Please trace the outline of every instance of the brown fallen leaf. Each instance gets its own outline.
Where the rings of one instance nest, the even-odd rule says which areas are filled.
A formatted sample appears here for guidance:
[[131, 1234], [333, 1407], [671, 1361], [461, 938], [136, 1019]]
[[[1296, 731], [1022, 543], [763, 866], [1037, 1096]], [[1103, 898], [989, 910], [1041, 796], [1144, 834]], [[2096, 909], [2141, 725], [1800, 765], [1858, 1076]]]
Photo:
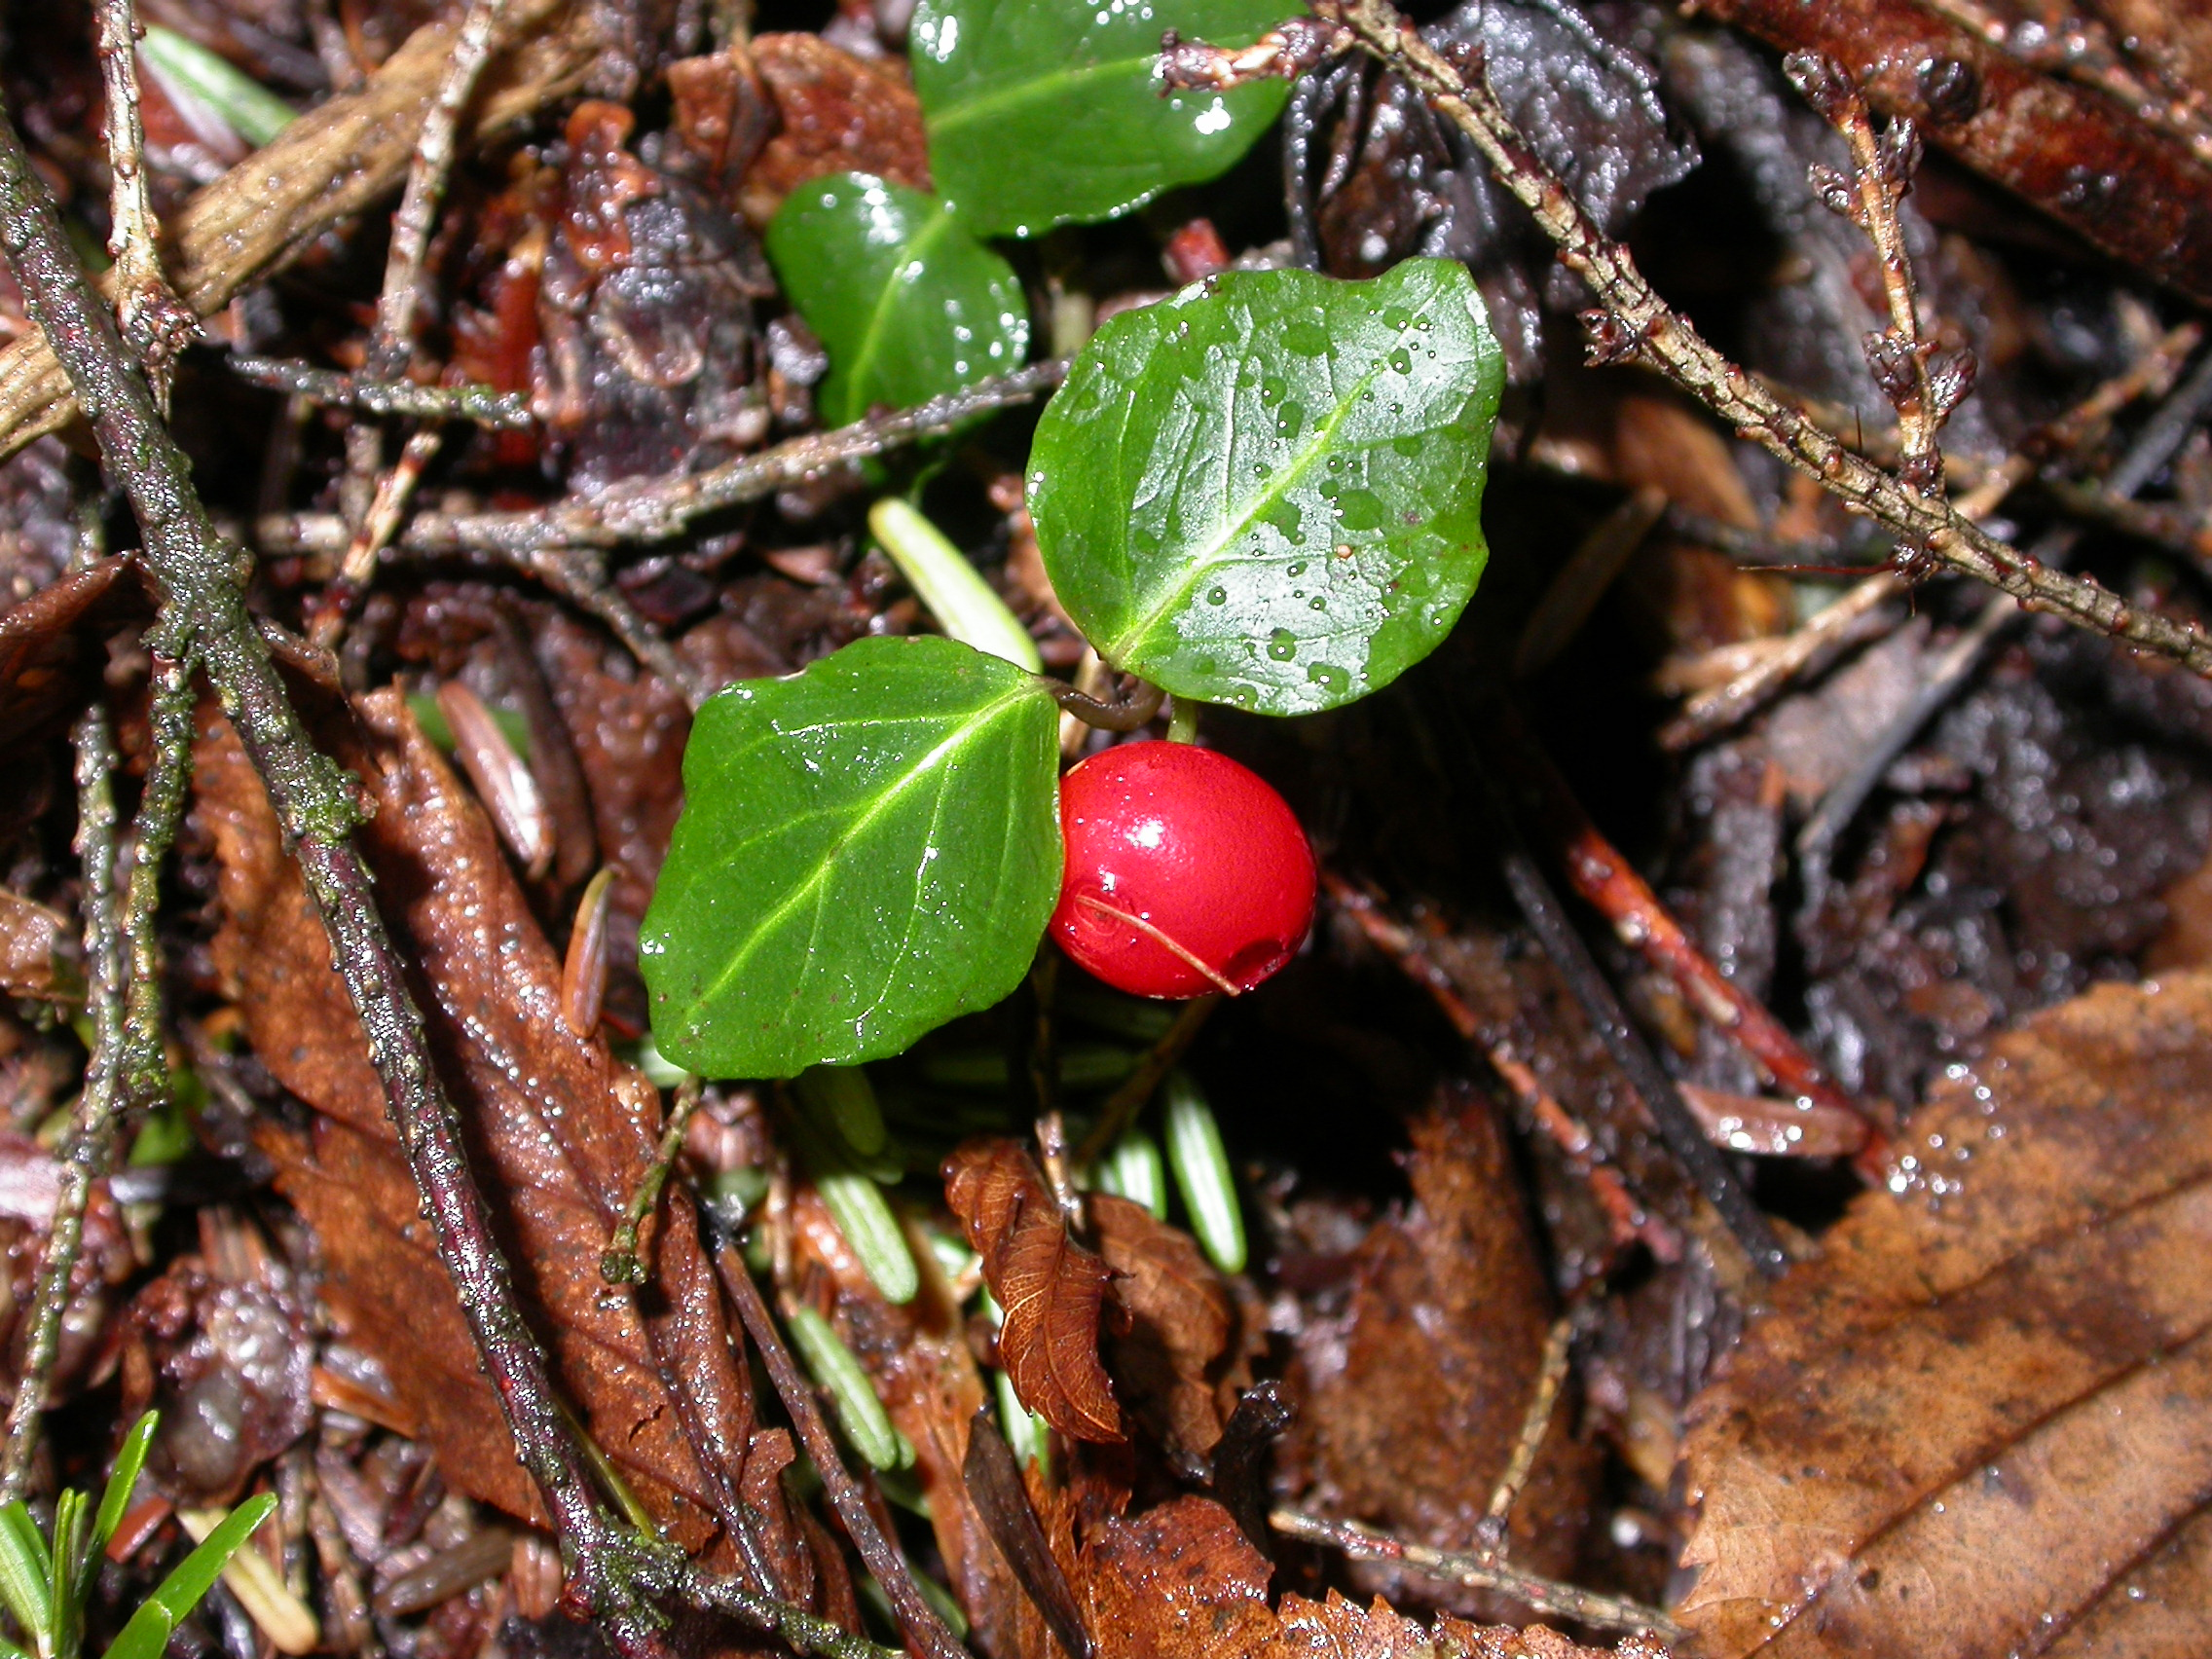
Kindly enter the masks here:
[[[1289, 1593], [1272, 1611], [1267, 1602], [1271, 1565], [1240, 1533], [1226, 1510], [1209, 1499], [1186, 1495], [1132, 1518], [1110, 1516], [1087, 1528], [1078, 1543], [1063, 1504], [1053, 1505], [1047, 1529], [1084, 1608], [1098, 1659], [1603, 1659], [1604, 1651], [1583, 1647], [1540, 1626], [1524, 1631], [1475, 1625], [1445, 1615], [1429, 1629], [1392, 1610], [1380, 1598], [1365, 1609], [1332, 1592], [1320, 1603]], [[1631, 1638], [1614, 1650], [1615, 1659], [1665, 1659], [1665, 1649], [1649, 1640]], [[1047, 1659], [1044, 1648], [1029, 1646], [1023, 1659]]]
[[745, 175], [739, 204], [756, 225], [764, 224], [788, 193], [811, 178], [848, 170], [873, 174], [924, 192], [932, 188], [919, 103], [905, 77], [887, 63], [863, 59], [808, 32], [763, 34], [752, 42], [753, 60], [774, 102], [782, 124]]
[[1154, 1218], [1142, 1205], [1111, 1195], [1092, 1194], [1087, 1208], [1101, 1255], [1114, 1274], [1109, 1293], [1127, 1317], [1127, 1329], [1108, 1334], [1103, 1346], [1108, 1372], [1139, 1420], [1171, 1451], [1193, 1460], [1206, 1457], [1220, 1440], [1225, 1419], [1217, 1389], [1237, 1329], [1236, 1307], [1227, 1287], [1188, 1233]]
[[[1505, 1467], [1535, 1387], [1551, 1313], [1548, 1291], [1507, 1146], [1491, 1106], [1472, 1095], [1445, 1102], [1414, 1122], [1408, 1171], [1415, 1202], [1403, 1218], [1379, 1222], [1354, 1255], [1354, 1286], [1345, 1317], [1310, 1327], [1301, 1340], [1292, 1378], [1303, 1407], [1281, 1449], [1285, 1463], [1312, 1483], [1317, 1507], [1448, 1549], [1476, 1548], [1493, 1486]], [[1567, 1433], [1560, 1412], [1511, 1521], [1512, 1557], [1529, 1570], [1565, 1578], [1573, 1570], [1594, 1465], [1592, 1456]]]
[[1887, 1191], [1868, 1192], [1827, 1238], [1824, 1259], [1789, 1275], [1692, 1413], [1685, 1466], [1701, 1518], [1683, 1557], [1700, 1574], [1677, 1612], [1714, 1659], [1748, 1654], [1932, 1659], [1987, 1654], [2195, 1654], [2212, 1622], [2212, 975], [2180, 974], [2161, 983], [2101, 987], [2034, 1018], [1940, 1085], [1902, 1139]]
[[99, 653], [82, 648], [76, 627], [103, 603], [130, 562], [127, 556], [112, 556], [67, 573], [0, 613], [0, 730], [10, 747], [39, 738], [82, 700], [80, 680], [92, 671], [88, 663]]
[[70, 935], [66, 919], [53, 909], [0, 888], [0, 991], [12, 996], [40, 1000], [71, 1001], [83, 998], [82, 977], [61, 947]]
[[[559, 1382], [595, 1440], [654, 1519], [686, 1550], [729, 1557], [737, 1530], [752, 1524], [788, 1595], [810, 1598], [815, 1580], [777, 1480], [793, 1452], [782, 1431], [761, 1431], [686, 1198], [670, 1193], [648, 1297], [610, 1295], [598, 1271], [608, 1235], [655, 1146], [658, 1095], [597, 1039], [573, 1036], [558, 1016], [561, 965], [537, 928], [488, 821], [392, 691], [363, 698], [352, 729], [327, 732], [378, 807], [359, 836], [387, 923], [417, 971], [416, 992], [517, 1285], [551, 1350]], [[309, 1134], [265, 1125], [261, 1138], [279, 1167], [277, 1186], [314, 1226], [328, 1269], [324, 1291], [354, 1345], [380, 1357], [454, 1485], [528, 1520], [542, 1521], [537, 1495], [520, 1469], [390, 1131], [363, 1038], [259, 783], [227, 727], [216, 722], [198, 748], [197, 817], [217, 847], [222, 923], [213, 950], [256, 1052], [274, 1075], [321, 1114]]]
[[1122, 1416], [1098, 1354], [1100, 1314], [1110, 1269], [1098, 1256], [1076, 1243], [1041, 1172], [1020, 1143], [998, 1137], [975, 1137], [954, 1150], [942, 1166], [947, 1204], [964, 1224], [971, 1246], [981, 1256], [985, 1280], [1005, 1313], [999, 1336], [999, 1360], [1024, 1405], [1072, 1439], [1107, 1443], [1124, 1438]]

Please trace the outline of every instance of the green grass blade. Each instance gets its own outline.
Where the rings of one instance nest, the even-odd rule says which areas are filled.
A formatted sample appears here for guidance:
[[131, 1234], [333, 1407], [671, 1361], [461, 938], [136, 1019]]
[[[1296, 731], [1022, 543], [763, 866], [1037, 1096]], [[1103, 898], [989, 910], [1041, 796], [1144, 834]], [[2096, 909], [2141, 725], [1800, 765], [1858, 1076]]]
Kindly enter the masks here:
[[149, 1412], [140, 1417], [124, 1442], [103, 1493], [94, 1525], [92, 1542], [94, 1550], [104, 1550], [118, 1529], [150, 1450], [151, 1442], [159, 1424], [159, 1413]]
[[230, 1560], [276, 1506], [274, 1494], [263, 1493], [239, 1506], [176, 1567], [171, 1571], [107, 1650], [104, 1659], [160, 1659], [173, 1627], [203, 1599]]
[[52, 1590], [51, 1559], [46, 1545], [21, 1499], [0, 1508], [0, 1598], [26, 1637], [42, 1655], [49, 1651], [51, 1637], [50, 1605]]

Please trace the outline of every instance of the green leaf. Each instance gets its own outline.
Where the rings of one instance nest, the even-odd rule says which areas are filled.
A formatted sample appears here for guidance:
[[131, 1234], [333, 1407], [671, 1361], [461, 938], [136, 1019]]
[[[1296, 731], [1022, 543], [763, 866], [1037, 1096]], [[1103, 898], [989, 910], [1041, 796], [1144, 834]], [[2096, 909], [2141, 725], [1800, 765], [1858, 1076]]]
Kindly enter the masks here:
[[225, 1566], [276, 1507], [276, 1495], [265, 1493], [237, 1507], [166, 1578], [107, 1649], [103, 1659], [161, 1659], [171, 1632], [205, 1595]]
[[119, 1451], [98, 1509], [92, 1535], [92, 1548], [103, 1551], [115, 1534], [142, 1470], [160, 1420], [159, 1413], [147, 1412], [138, 1419]]
[[841, 173], [804, 183], [787, 198], [766, 230], [765, 246], [785, 291], [828, 350], [830, 367], [819, 394], [820, 413], [833, 426], [860, 419], [875, 404], [905, 408], [1020, 366], [1026, 356], [1030, 330], [1025, 296], [1011, 267], [952, 218], [942, 201], [867, 174]]
[[50, 1647], [52, 1580], [51, 1558], [45, 1543], [21, 1499], [16, 1499], [0, 1509], [0, 1600], [33, 1646], [44, 1654]]
[[252, 78], [194, 40], [157, 24], [145, 25], [139, 50], [151, 69], [164, 80], [166, 86], [205, 103], [245, 141], [256, 148], [268, 145], [295, 119], [298, 113]]
[[893, 1469], [912, 1460], [912, 1453], [891, 1421], [865, 1370], [831, 1325], [810, 1306], [793, 1306], [787, 1321], [793, 1342], [814, 1381], [829, 1394], [836, 1417], [850, 1443], [877, 1469]]
[[1062, 857], [1057, 821], [1057, 704], [1035, 677], [950, 640], [925, 637], [863, 639], [790, 679], [739, 682], [702, 708], [684, 757], [685, 805], [643, 929], [643, 959], [660, 1051], [709, 1078], [790, 1077], [815, 1063], [843, 1064], [891, 1055], [949, 1018], [998, 1002], [1022, 979], [1057, 896]]
[[1161, 35], [1167, 29], [1219, 46], [1243, 47], [1301, 8], [1287, 0], [1164, 0], [1161, 4], [1059, 0], [923, 0], [914, 13], [910, 43], [915, 89], [923, 108], [933, 175], [939, 190], [977, 234], [1033, 236], [1061, 223], [1100, 221], [1125, 212], [1169, 187], [1213, 178], [1236, 162], [1282, 109], [1288, 84], [1272, 80], [1227, 92], [1185, 92], [1161, 97], [1158, 69]]
[[1111, 321], [1093, 337], [1041, 421], [1033, 448], [1029, 497], [1044, 562], [1065, 609], [1108, 660], [1182, 696], [1287, 716], [1334, 707], [1377, 690], [1436, 647], [1458, 618], [1488, 559], [1479, 507], [1503, 368], [1479, 297], [1463, 265], [1429, 259], [1407, 261], [1369, 282], [1342, 282], [1300, 270], [1226, 274]]

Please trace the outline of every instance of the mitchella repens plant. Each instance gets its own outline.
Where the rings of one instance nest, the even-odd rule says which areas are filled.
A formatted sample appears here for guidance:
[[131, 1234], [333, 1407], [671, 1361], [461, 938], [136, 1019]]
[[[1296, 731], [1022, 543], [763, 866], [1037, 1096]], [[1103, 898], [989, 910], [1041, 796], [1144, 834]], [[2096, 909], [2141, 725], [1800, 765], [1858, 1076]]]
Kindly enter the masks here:
[[[1470, 598], [1488, 557], [1479, 511], [1502, 374], [1500, 355], [1470, 275], [1456, 262], [1416, 258], [1363, 282], [1295, 270], [1228, 272], [1109, 321], [1088, 342], [1039, 423], [1028, 466], [1027, 498], [1047, 571], [1067, 613], [1107, 664], [1193, 702], [1287, 717], [1332, 709], [1381, 689], [1441, 644]], [[707, 1077], [772, 1079], [891, 1055], [953, 1017], [993, 1005], [1017, 987], [1061, 900], [1064, 868], [1055, 682], [952, 637], [864, 638], [792, 677], [732, 684], [701, 708], [684, 758], [685, 804], [642, 934], [659, 1052]], [[1279, 108], [1279, 89], [1163, 100], [1153, 71], [1163, 28], [1235, 45], [1278, 20], [1279, 1], [1206, 0], [1107, 11], [951, 0], [917, 13], [915, 69], [940, 199], [848, 174], [801, 188], [771, 224], [767, 245], [788, 292], [830, 350], [826, 396], [849, 417], [879, 401], [914, 401], [1015, 365], [1029, 339], [1010, 267], [977, 239], [1109, 214], [1230, 165]], [[1058, 194], [1037, 195], [972, 145], [978, 107], [1036, 126], [1036, 167]], [[1148, 994], [1190, 994], [1239, 976], [1214, 971], [1128, 983]], [[1296, 946], [1260, 893], [1269, 969]], [[1103, 99], [1080, 145], [1057, 97]], [[1228, 903], [1234, 869], [1213, 871], [1204, 905]], [[1250, 863], [1279, 888], [1291, 858]]]

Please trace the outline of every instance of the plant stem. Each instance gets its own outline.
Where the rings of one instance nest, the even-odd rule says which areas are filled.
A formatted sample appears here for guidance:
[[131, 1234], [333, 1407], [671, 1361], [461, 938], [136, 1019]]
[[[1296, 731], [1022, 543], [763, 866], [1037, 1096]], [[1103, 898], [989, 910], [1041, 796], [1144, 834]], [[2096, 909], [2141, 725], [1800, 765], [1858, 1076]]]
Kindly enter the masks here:
[[609, 1284], [643, 1285], [649, 1275], [648, 1265], [639, 1256], [639, 1236], [646, 1217], [652, 1213], [678, 1156], [692, 1118], [704, 1097], [701, 1080], [695, 1075], [687, 1075], [681, 1086], [653, 1160], [639, 1183], [602, 1259], [601, 1275]]
[[310, 743], [243, 601], [240, 552], [219, 538], [194, 488], [189, 462], [162, 422], [148, 387], [78, 261], [12, 123], [0, 108], [0, 242], [35, 320], [66, 372], [97, 437], [106, 467], [127, 492], [139, 522], [144, 553], [171, 625], [193, 631], [221, 703], [266, 788], [299, 864], [366, 1036], [399, 1143], [435, 1230], [438, 1247], [514, 1437], [519, 1458], [536, 1481], [585, 1599], [619, 1651], [634, 1656], [661, 1653], [660, 1616], [645, 1598], [669, 1578], [655, 1552], [607, 1515], [553, 1394], [544, 1351], [525, 1321], [463, 1151], [458, 1116], [439, 1086], [421, 1014], [406, 987], [403, 965], [376, 911], [369, 876], [349, 835], [359, 815], [350, 778]]
[[20, 1497], [80, 1246], [84, 1216], [92, 1186], [105, 1168], [112, 1122], [122, 1093], [124, 946], [116, 894], [116, 811], [111, 780], [118, 760], [106, 708], [96, 703], [79, 718], [73, 736], [80, 821], [75, 844], [83, 869], [83, 940], [93, 1046], [59, 1171], [59, 1185], [34, 1294], [20, 1377], [7, 1419], [4, 1449], [0, 1449], [0, 1504]]
[[108, 156], [111, 175], [111, 230], [107, 248], [116, 262], [116, 301], [123, 333], [139, 355], [159, 403], [166, 408], [169, 370], [175, 352], [197, 330], [197, 317], [173, 295], [165, 278], [158, 251], [159, 227], [150, 204], [144, 173], [143, 131], [135, 60], [139, 32], [133, 0], [97, 0], [95, 45], [104, 83]]
[[1417, 89], [1475, 144], [1496, 178], [1529, 209], [1559, 249], [1559, 259], [1587, 282], [1603, 309], [1584, 317], [1594, 333], [1593, 354], [1603, 360], [1646, 360], [1739, 432], [1826, 488], [1853, 509], [1889, 526], [1906, 547], [1924, 549], [1942, 564], [2005, 591], [2030, 610], [2050, 611], [2084, 629], [2111, 635], [2212, 677], [2212, 636], [2199, 626], [2130, 606], [2091, 579], [2054, 571], [1984, 532], [1942, 500], [1924, 497], [1777, 398], [1760, 382], [1719, 352], [1653, 291], [1626, 248], [1598, 232], [1563, 180], [1535, 154], [1478, 72], [1471, 76], [1429, 45], [1387, 0], [1311, 0], [1315, 16], [1347, 30], [1361, 46]]
[[162, 864], [175, 838], [191, 770], [194, 700], [192, 662], [187, 658], [156, 658], [149, 713], [152, 742], [149, 770], [132, 829], [130, 862], [124, 903], [124, 929], [129, 955], [129, 984], [125, 1014], [122, 1076], [129, 1100], [143, 1107], [166, 1098], [168, 1087], [163, 1026], [162, 961], [156, 928]]

